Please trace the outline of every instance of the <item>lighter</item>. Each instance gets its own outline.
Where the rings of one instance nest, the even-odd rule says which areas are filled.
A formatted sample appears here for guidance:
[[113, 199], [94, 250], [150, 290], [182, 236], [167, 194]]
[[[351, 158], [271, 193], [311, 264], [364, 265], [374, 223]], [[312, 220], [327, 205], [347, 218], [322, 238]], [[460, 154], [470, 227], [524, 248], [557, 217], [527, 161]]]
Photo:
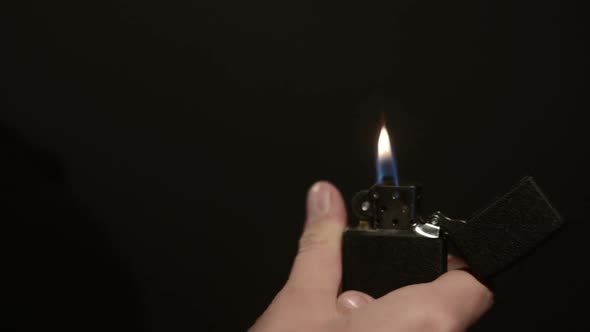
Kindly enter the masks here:
[[453, 252], [466, 260], [475, 276], [481, 279], [486, 279], [501, 271], [532, 250], [562, 225], [563, 221], [531, 177], [525, 177], [507, 193], [473, 216], [468, 222], [449, 218], [438, 212], [424, 218], [420, 214], [421, 189], [418, 185], [400, 186], [394, 155], [385, 125], [379, 134], [377, 168], [378, 182], [369, 189], [358, 192], [352, 199], [352, 211], [357, 221], [343, 234], [343, 290], [355, 290], [362, 291], [374, 297], [379, 297], [395, 289], [412, 284], [432, 281], [447, 270], [447, 254], [449, 245], [453, 248]]

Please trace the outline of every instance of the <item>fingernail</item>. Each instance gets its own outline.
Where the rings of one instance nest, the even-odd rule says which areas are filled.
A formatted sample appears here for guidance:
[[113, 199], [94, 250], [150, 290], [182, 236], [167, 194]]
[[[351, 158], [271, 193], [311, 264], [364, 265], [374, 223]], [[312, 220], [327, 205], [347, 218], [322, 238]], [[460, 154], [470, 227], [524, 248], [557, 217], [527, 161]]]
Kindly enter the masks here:
[[344, 306], [350, 309], [357, 309], [364, 305], [368, 303], [367, 299], [362, 296], [358, 294], [348, 294], [341, 299], [343, 307]]
[[329, 187], [327, 184], [320, 182], [316, 182], [310, 189], [308, 194], [307, 203], [307, 220], [312, 222], [322, 218], [330, 213], [331, 203], [331, 192]]

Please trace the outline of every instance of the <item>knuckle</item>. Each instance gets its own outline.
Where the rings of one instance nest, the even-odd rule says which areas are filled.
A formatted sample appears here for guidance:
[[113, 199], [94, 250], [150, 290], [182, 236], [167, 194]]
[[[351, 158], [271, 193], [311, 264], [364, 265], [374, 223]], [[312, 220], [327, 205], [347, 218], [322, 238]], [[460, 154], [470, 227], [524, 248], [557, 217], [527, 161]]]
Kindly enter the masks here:
[[323, 247], [328, 244], [328, 238], [319, 232], [315, 231], [308, 231], [303, 234], [299, 241], [299, 254], [304, 253], [308, 251], [315, 250], [316, 248]]
[[422, 308], [414, 318], [414, 323], [416, 326], [416, 330], [424, 331], [443, 332], [451, 332], [460, 331], [460, 320], [448, 310], [446, 310], [442, 307], [438, 305], [430, 305]]

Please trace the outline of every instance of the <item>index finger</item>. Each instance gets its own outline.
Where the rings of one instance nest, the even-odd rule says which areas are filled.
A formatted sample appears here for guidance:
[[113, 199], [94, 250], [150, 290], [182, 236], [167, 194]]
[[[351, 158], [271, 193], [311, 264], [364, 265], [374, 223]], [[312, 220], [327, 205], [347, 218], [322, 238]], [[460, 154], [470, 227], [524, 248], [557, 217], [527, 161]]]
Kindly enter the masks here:
[[[493, 296], [490, 290], [469, 273], [462, 270], [456, 270], [445, 273], [433, 282], [412, 285], [398, 289], [384, 296], [368, 306], [372, 306], [372, 313], [374, 317], [378, 317], [387, 328], [395, 327], [405, 331], [459, 331], [467, 329], [489, 309], [493, 302]], [[396, 311], [399, 315], [390, 315]], [[382, 318], [389, 316], [389, 320]]]

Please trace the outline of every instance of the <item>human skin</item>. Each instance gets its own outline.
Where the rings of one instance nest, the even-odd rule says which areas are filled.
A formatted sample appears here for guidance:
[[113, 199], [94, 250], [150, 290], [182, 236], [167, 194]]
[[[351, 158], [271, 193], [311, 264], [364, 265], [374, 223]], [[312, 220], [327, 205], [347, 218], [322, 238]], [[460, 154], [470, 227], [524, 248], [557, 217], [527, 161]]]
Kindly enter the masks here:
[[[341, 194], [334, 186], [326, 182], [318, 182], [312, 186], [308, 193], [307, 202], [307, 217], [303, 233], [299, 242], [299, 249], [288, 280], [267, 309], [248, 332], [293, 332], [297, 331], [314, 332], [419, 332], [426, 331], [433, 332], [464, 331], [486, 312], [493, 304], [493, 295], [488, 289], [470, 274], [463, 270], [451, 270], [430, 283], [416, 284], [398, 289], [378, 299], [357, 291], [348, 291], [340, 294], [340, 285], [342, 272], [341, 257], [342, 234], [346, 226], [346, 210]], [[459, 259], [451, 257], [449, 261], [449, 269], [463, 267], [464, 263]]]

